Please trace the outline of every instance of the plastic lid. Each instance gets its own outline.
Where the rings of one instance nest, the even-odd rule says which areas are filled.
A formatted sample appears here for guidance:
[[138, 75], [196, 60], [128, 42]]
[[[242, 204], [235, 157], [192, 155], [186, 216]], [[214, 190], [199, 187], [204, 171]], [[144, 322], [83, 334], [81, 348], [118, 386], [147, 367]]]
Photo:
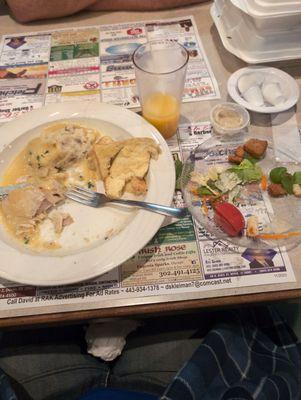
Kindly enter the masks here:
[[226, 49], [248, 63], [253, 64], [301, 58], [301, 54], [300, 31], [290, 31], [275, 33], [273, 35], [269, 34], [265, 36], [260, 35], [251, 22], [247, 18], [243, 18], [241, 11], [237, 8], [233, 6], [229, 0], [216, 0], [211, 9], [211, 15], [219, 33], [221, 39]]
[[255, 18], [277, 17], [283, 15], [289, 15], [299, 13], [301, 13], [301, 2], [296, 0], [231, 0], [232, 3], [246, 13]]

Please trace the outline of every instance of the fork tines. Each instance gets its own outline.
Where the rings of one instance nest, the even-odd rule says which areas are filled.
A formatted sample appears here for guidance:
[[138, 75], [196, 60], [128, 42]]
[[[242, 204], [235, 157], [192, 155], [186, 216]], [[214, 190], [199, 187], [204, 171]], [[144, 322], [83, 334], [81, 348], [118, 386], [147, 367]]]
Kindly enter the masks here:
[[69, 190], [66, 194], [66, 198], [67, 197], [73, 200], [81, 203], [87, 205], [97, 207], [98, 204], [97, 199], [97, 194], [91, 190], [90, 190], [83, 187], [75, 186]]

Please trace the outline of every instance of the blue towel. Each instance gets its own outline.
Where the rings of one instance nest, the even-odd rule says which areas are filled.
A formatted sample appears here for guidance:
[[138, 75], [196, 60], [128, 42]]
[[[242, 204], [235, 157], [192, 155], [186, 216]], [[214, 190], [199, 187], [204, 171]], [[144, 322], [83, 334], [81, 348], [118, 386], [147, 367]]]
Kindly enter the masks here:
[[18, 400], [16, 395], [10, 384], [9, 378], [6, 376], [4, 372], [0, 369], [0, 400]]
[[301, 346], [292, 330], [273, 308], [260, 307], [252, 309], [242, 309], [235, 311], [225, 311], [221, 319], [208, 334], [187, 364], [182, 368], [166, 391], [161, 400], [278, 400], [294, 400], [301, 399]]

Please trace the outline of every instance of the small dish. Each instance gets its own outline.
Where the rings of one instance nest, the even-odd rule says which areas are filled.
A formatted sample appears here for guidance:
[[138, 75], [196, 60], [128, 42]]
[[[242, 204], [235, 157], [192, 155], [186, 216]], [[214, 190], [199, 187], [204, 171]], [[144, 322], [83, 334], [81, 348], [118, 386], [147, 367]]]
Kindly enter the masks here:
[[[282, 112], [287, 110], [294, 106], [298, 101], [300, 94], [300, 92], [298, 84], [294, 78], [285, 72], [279, 69], [271, 67], [256, 66], [252, 67], [248, 67], [240, 69], [231, 75], [227, 83], [228, 93], [235, 102], [249, 110], [261, 113], [269, 114]], [[251, 104], [244, 99], [238, 88], [238, 80], [244, 75], [251, 74], [258, 73], [264, 76], [264, 81], [267, 83], [278, 83], [286, 100], [282, 103], [275, 106], [269, 105], [266, 103], [263, 105], [257, 105]]]
[[219, 104], [212, 108], [210, 115], [210, 119], [214, 130], [217, 134], [221, 135], [225, 135], [232, 136], [241, 132], [245, 130], [249, 126], [250, 122], [250, 116], [247, 110], [243, 107], [235, 103], [228, 102], [224, 102]]

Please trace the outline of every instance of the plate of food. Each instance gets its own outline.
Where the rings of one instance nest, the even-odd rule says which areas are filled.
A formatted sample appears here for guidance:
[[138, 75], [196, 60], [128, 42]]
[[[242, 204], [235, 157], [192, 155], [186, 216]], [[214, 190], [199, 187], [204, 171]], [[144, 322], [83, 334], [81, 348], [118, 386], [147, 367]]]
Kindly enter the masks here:
[[174, 163], [166, 142], [155, 128], [135, 113], [119, 107], [102, 103], [54, 104], [24, 115], [0, 127], [0, 162], [1, 186], [20, 185], [1, 200], [0, 249], [0, 276], [6, 279], [32, 285], [56, 285], [69, 284], [93, 278], [102, 274], [125, 262], [147, 244], [162, 224], [164, 216], [144, 210], [110, 204], [97, 209], [80, 204], [66, 198], [66, 190], [76, 185], [102, 192], [113, 198], [137, 199], [165, 205], [171, 205], [175, 183]]
[[191, 213], [200, 225], [204, 227], [210, 236], [230, 242], [237, 247], [263, 249], [285, 246], [291, 248], [301, 243], [301, 230], [300, 226], [301, 212], [301, 163], [281, 164], [275, 161], [273, 145], [264, 138], [253, 137], [249, 135], [241, 135], [222, 142], [216, 136], [208, 139], [194, 150], [185, 162], [181, 179], [182, 189], [186, 203]]
[[298, 84], [294, 78], [285, 72], [279, 69], [271, 67], [254, 66], [240, 69], [231, 75], [228, 81], [228, 92], [234, 101], [248, 109], [260, 113], [275, 113], [282, 112], [289, 109], [295, 105], [298, 101], [300, 93]]

